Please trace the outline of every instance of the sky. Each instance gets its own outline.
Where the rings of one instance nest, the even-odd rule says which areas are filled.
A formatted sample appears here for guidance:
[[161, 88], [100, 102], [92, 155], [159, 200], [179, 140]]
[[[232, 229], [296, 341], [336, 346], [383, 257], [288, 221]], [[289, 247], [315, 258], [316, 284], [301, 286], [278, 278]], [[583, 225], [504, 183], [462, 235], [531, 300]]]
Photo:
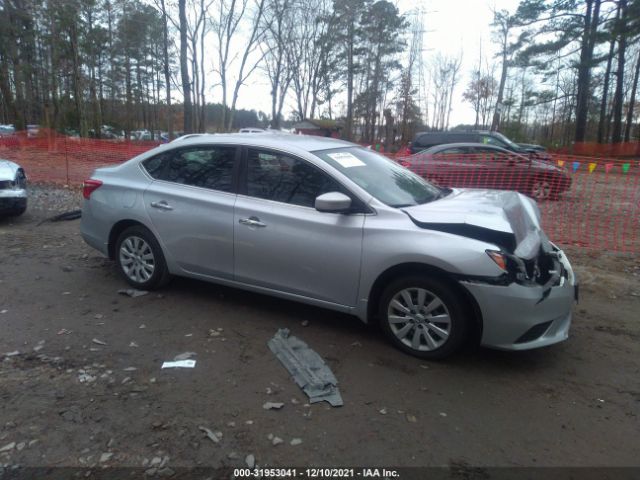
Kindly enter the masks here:
[[[505, 9], [512, 13], [516, 10], [519, 0], [397, 0], [396, 4], [402, 14], [418, 8], [423, 9], [425, 27], [423, 61], [426, 67], [437, 53], [450, 56], [462, 56], [461, 78], [455, 91], [450, 125], [454, 126], [461, 123], [474, 123], [475, 114], [469, 103], [463, 101], [462, 94], [471, 78], [471, 74], [477, 67], [481, 45], [483, 57], [488, 61], [496, 63], [496, 71], [499, 72], [500, 62], [495, 57], [497, 47], [493, 44], [490, 24], [493, 20], [492, 9]], [[270, 113], [271, 104], [268, 82], [260, 72], [249, 79], [248, 84], [241, 90], [238, 104], [239, 108], [255, 109]], [[285, 117], [293, 108], [293, 100], [285, 103]]]

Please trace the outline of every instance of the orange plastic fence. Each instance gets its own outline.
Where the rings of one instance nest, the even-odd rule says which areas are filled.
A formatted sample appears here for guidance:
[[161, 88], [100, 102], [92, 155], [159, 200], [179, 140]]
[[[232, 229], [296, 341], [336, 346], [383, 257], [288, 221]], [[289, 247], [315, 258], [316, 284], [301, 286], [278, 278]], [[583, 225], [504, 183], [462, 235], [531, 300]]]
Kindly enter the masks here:
[[[538, 198], [544, 227], [551, 239], [560, 244], [622, 252], [640, 253], [640, 161], [636, 160], [579, 156], [555, 152], [546, 159], [529, 162], [510, 157], [500, 158], [495, 156], [453, 155], [434, 157], [423, 155], [406, 156], [398, 155], [395, 160], [424, 177], [442, 186], [451, 187], [489, 188], [516, 190]], [[141, 142], [83, 139], [50, 135], [31, 138], [27, 135], [15, 135], [8, 137], [0, 137], [0, 157], [16, 161], [24, 167], [30, 180], [66, 185], [80, 185], [98, 167], [122, 162], [157, 145], [157, 142]]]

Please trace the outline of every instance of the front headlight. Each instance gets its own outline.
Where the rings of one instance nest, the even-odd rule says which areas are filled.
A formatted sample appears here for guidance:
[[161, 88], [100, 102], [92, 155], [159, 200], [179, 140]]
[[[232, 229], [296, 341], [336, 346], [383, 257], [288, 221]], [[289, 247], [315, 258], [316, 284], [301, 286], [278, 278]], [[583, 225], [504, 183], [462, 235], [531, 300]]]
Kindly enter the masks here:
[[487, 255], [494, 261], [499, 268], [505, 272], [508, 272], [507, 265], [507, 257], [502, 253], [498, 251], [492, 250], [486, 250]]

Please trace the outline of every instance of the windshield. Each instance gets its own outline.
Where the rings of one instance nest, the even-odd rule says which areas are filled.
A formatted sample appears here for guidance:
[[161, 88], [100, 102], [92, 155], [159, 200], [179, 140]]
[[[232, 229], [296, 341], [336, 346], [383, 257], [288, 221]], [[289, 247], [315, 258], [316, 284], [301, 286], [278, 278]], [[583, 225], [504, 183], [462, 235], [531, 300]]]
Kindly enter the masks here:
[[498, 132], [494, 132], [494, 135], [497, 137], [513, 149], [518, 150], [522, 149], [516, 144], [508, 138], [502, 134]]
[[426, 203], [437, 199], [441, 194], [440, 190], [415, 174], [389, 159], [371, 150], [359, 147], [349, 147], [327, 150], [311, 152], [335, 168], [374, 197], [386, 204], [393, 207], [411, 206]]

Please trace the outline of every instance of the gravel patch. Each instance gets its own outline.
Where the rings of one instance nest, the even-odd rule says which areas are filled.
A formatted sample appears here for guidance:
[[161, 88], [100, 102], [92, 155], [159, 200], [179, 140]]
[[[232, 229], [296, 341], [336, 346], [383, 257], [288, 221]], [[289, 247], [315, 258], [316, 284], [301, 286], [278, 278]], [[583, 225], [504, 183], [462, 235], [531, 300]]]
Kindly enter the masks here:
[[36, 184], [30, 183], [28, 186], [28, 209], [39, 210], [54, 213], [62, 213], [81, 208], [83, 199], [81, 189], [75, 188], [65, 188], [58, 186], [43, 184]]

